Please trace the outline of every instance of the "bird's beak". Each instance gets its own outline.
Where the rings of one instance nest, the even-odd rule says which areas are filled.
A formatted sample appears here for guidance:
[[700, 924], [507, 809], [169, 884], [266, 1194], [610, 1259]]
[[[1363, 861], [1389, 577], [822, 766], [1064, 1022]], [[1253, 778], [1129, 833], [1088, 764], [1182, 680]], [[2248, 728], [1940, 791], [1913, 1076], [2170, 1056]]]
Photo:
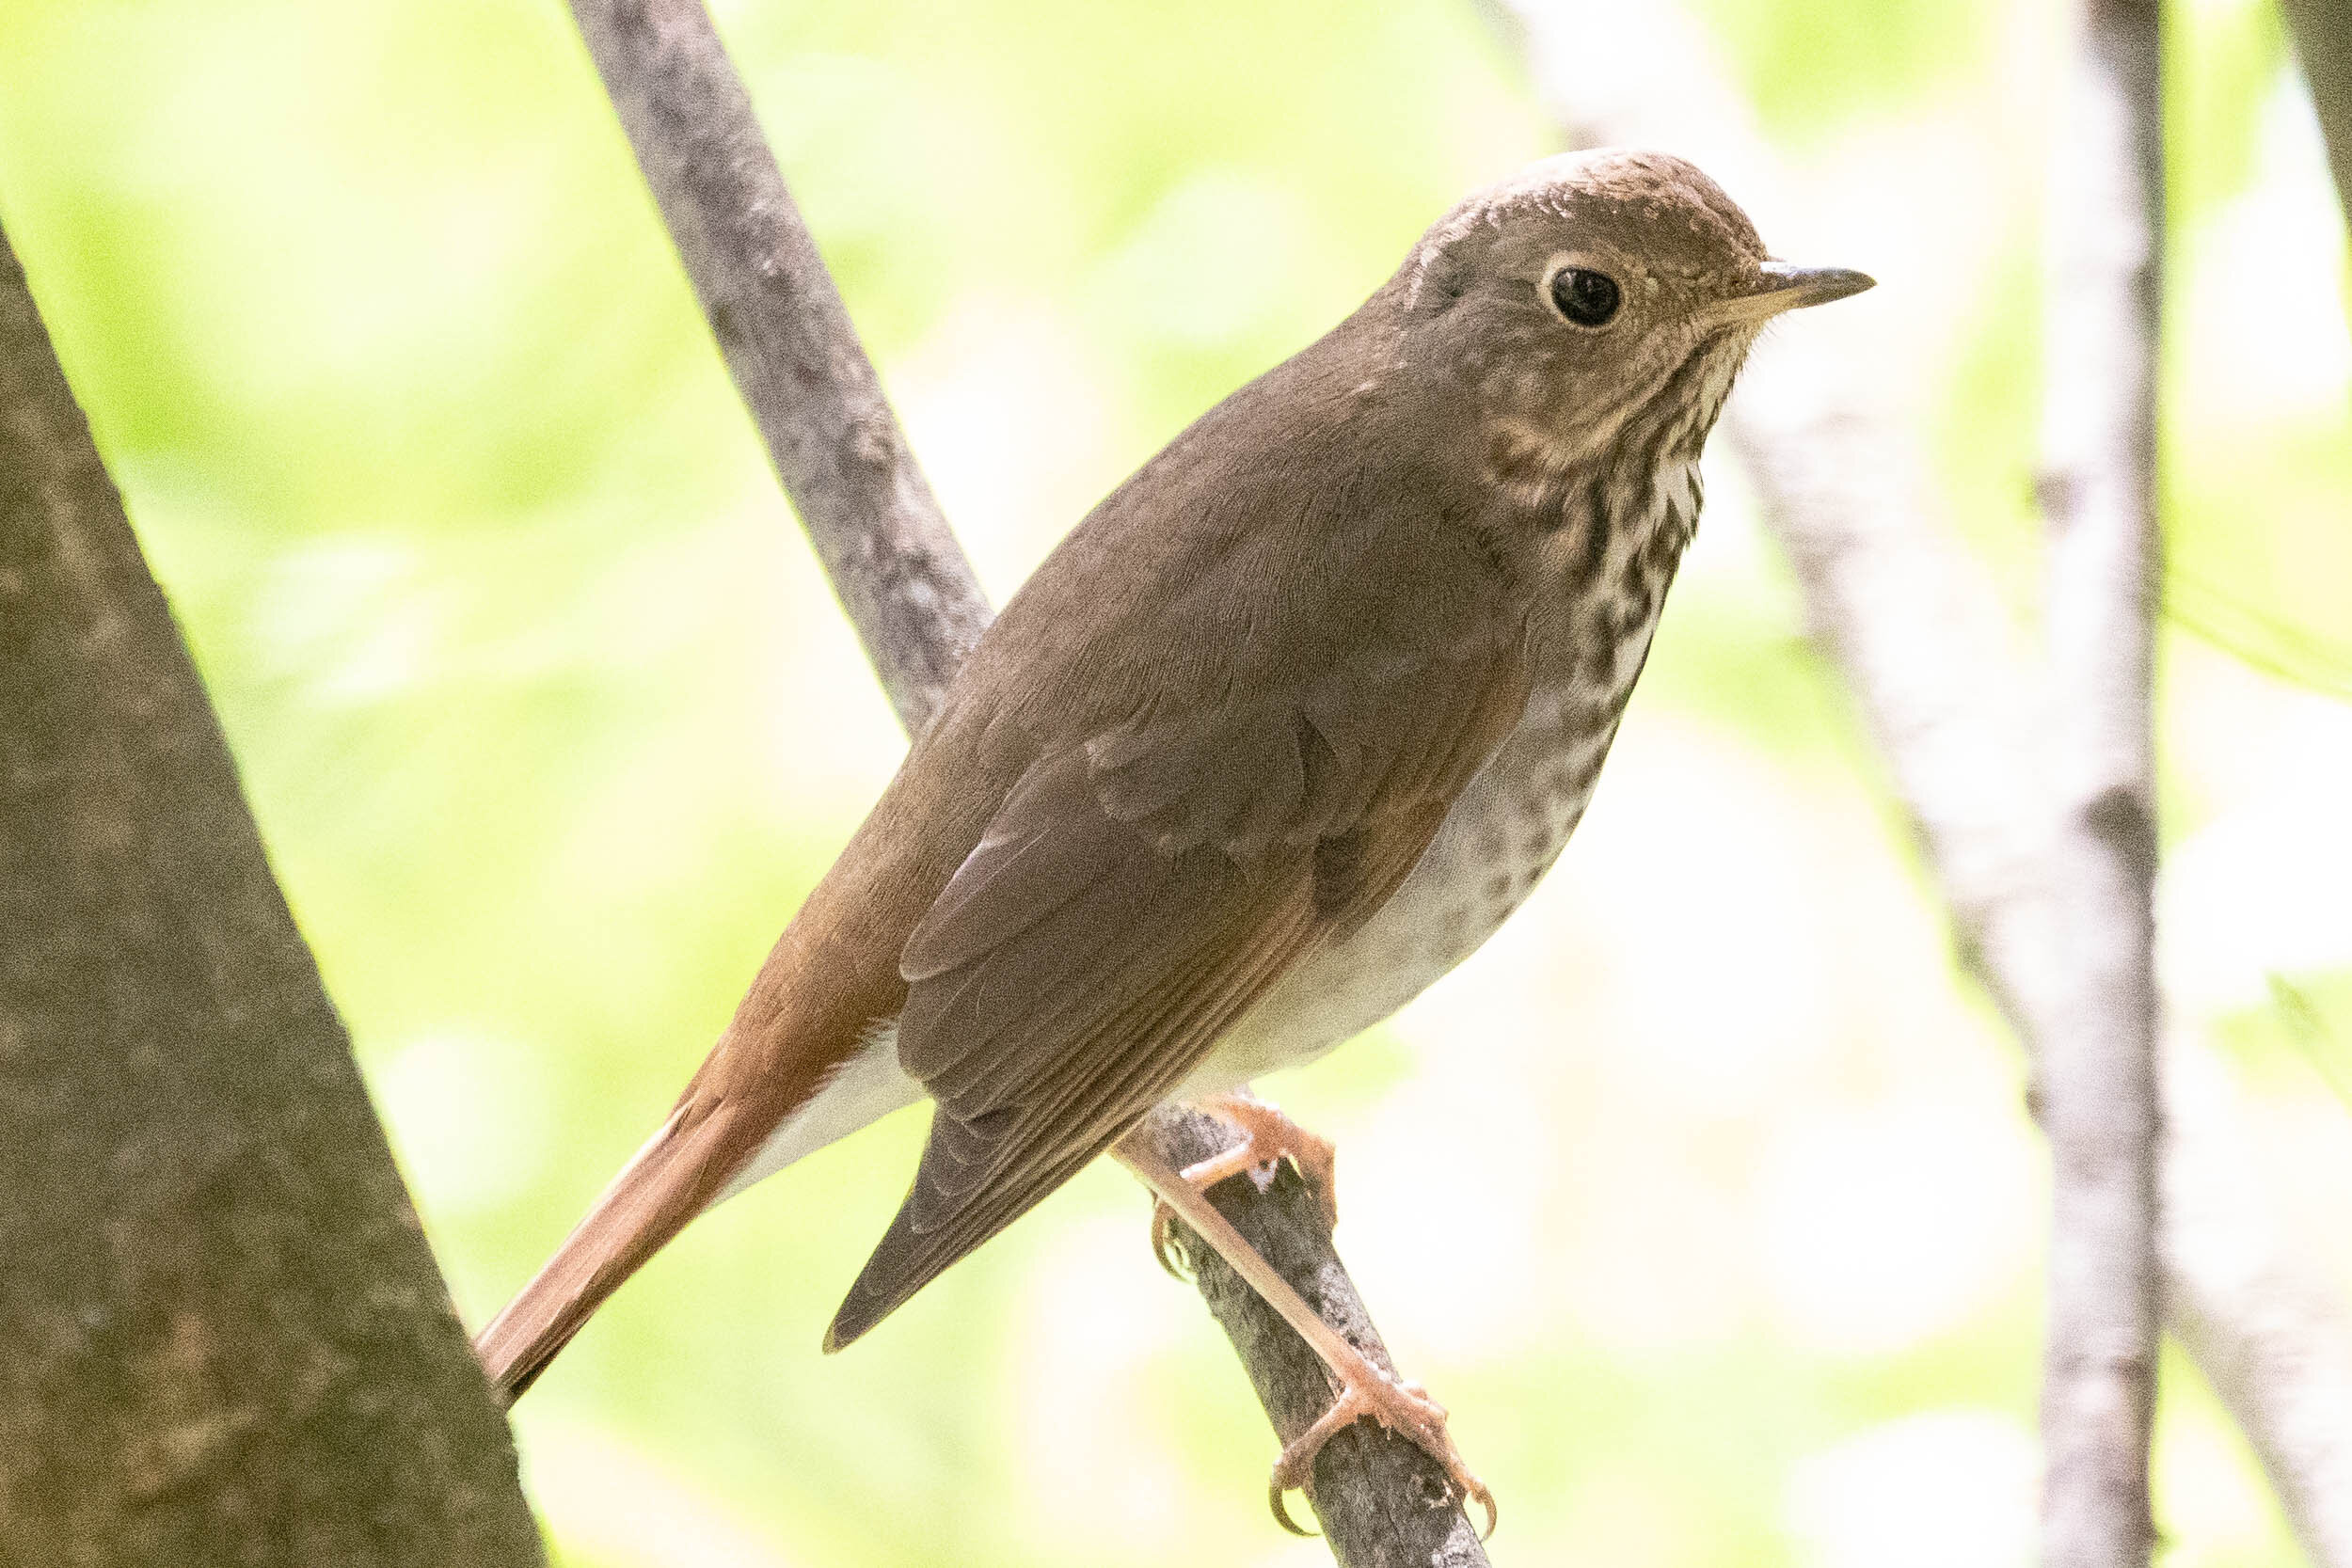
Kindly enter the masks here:
[[1856, 270], [1834, 267], [1807, 267], [1772, 260], [1760, 265], [1755, 282], [1740, 294], [1723, 302], [1718, 309], [1726, 320], [1759, 322], [1788, 310], [1814, 306], [1847, 297], [1874, 287], [1875, 279]]

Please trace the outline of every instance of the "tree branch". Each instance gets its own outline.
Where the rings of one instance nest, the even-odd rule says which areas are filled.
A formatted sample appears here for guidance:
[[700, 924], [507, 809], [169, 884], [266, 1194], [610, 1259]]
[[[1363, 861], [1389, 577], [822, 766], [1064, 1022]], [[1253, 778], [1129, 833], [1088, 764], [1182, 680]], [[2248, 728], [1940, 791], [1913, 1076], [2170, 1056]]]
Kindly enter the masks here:
[[2339, 0], [2281, 0], [2324, 138], [2333, 178], [2346, 223], [2352, 223], [2352, 8]]
[[[1316, 1458], [1311, 1504], [1341, 1568], [1485, 1568], [1489, 1560], [1442, 1466], [1407, 1439], [1363, 1420], [1333, 1436]], [[1208, 1194], [1215, 1205], [1323, 1317], [1385, 1371], [1395, 1372], [1377, 1330], [1336, 1252], [1314, 1189], [1285, 1161], [1263, 1192], [1246, 1176], [1222, 1181]], [[1229, 1338], [1282, 1443], [1296, 1440], [1331, 1404], [1335, 1393], [1322, 1362], [1279, 1314], [1179, 1220], [1173, 1227], [1204, 1301]], [[1212, 1158], [1241, 1142], [1234, 1128], [1191, 1108], [1162, 1106], [1144, 1125], [1159, 1158], [1177, 1170]]]
[[573, 12], [731, 372], [841, 604], [905, 728], [919, 731], [991, 616], [983, 594], [912, 454], [833, 281], [784, 182], [740, 81], [699, 0], [574, 0]]
[[2048, 544], [2047, 626], [2053, 706], [2051, 762], [2058, 816], [2050, 879], [2063, 970], [2060, 1014], [2039, 1056], [2040, 1117], [2051, 1143], [2053, 1208], [2042, 1407], [2044, 1464], [2042, 1561], [2063, 1568], [2124, 1568], [2146, 1563], [2154, 1540], [2147, 1476], [2158, 1354], [2156, 990], [2153, 970], [2153, 628], [2159, 572], [2154, 470], [2162, 184], [2158, 0], [2088, 0], [2056, 162], [2045, 379], [2045, 467], [2041, 483]]
[[[1881, 390], [1802, 334], [1788, 333], [1756, 355], [1725, 413], [1724, 430], [1755, 483], [1762, 516], [1791, 561], [1812, 631], [1840, 669], [1943, 894], [1961, 952], [2035, 1061], [2065, 1027], [2065, 977], [2048, 885], [2058, 798], [2040, 784], [2041, 700], [1999, 598], [1979, 564], [1942, 525], [1927, 467]], [[2329, 1285], [2282, 1239], [2239, 1153], [2249, 1141], [2213, 1086], [2228, 1077], [2201, 1040], [2172, 1041], [2162, 1082], [2162, 1310], [2256, 1450], [2305, 1551], [2319, 1568], [2352, 1568], [2352, 1337]], [[1600, 8], [1581, 0], [1482, 0], [1526, 64], [1543, 107], [1572, 139], [1664, 144], [1691, 155], [1760, 207], [1775, 200], [1787, 180], [1692, 22], [1671, 5]]]
[[[820, 558], [906, 728], [918, 731], [990, 617], [974, 575], [914, 464], [830, 276], [790, 198], [744, 90], [700, 0], [572, 0], [579, 24], [723, 353]], [[1430, 1507], [1449, 1494], [1444, 1473], [1409, 1443], [1359, 1426], [1328, 1443], [1316, 1465], [1315, 1506], [1341, 1568], [1470, 1568], [1486, 1560], [1460, 1507]], [[1216, 1188], [1217, 1204], [1319, 1311], [1379, 1360], [1386, 1355], [1303, 1182], [1291, 1173], [1263, 1193], [1240, 1178]], [[1277, 1433], [1287, 1442], [1329, 1405], [1333, 1390], [1311, 1350], [1204, 1248], [1195, 1247], [1200, 1293], [1228, 1333]], [[1238, 1138], [1214, 1118], [1163, 1109], [1151, 1125], [1163, 1156], [1181, 1169]]]
[[0, 1562], [71, 1564], [241, 1562], [418, 1568], [539, 1563], [542, 1555], [505, 1426], [468, 1346], [319, 977], [267, 864], [216, 720], [65, 380], [12, 248], [0, 233]]

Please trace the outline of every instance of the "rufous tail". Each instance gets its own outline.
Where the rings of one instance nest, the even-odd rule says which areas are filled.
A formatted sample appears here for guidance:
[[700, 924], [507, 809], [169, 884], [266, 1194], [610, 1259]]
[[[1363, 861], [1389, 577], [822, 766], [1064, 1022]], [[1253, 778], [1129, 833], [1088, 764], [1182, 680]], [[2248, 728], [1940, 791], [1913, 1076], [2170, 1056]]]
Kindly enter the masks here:
[[689, 1098], [618, 1174], [548, 1263], [474, 1339], [474, 1350], [491, 1382], [510, 1402], [523, 1392], [609, 1296], [716, 1197], [739, 1163], [744, 1140], [728, 1137], [732, 1117], [724, 1102], [714, 1110]]
[[956, 789], [987, 797], [1009, 784], [963, 763], [973, 735], [985, 734], [986, 709], [975, 720], [936, 725], [923, 736], [884, 796], [776, 942], [722, 1037], [663, 1125], [618, 1175], [545, 1267], [477, 1337], [474, 1349], [490, 1378], [510, 1401], [522, 1392], [612, 1292], [718, 1196], [784, 1121], [812, 1101], [866, 1042], [873, 1025], [897, 1018], [907, 996], [898, 959], [913, 928], [973, 846], [988, 813], [971, 810], [926, 812], [915, 804], [947, 769]]

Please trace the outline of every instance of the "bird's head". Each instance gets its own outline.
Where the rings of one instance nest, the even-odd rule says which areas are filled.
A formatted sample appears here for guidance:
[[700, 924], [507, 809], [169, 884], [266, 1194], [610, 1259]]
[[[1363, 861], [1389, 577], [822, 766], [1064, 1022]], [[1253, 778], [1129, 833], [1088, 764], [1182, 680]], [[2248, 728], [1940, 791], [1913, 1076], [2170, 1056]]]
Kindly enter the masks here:
[[1694, 457], [1750, 345], [1767, 322], [1783, 311], [1840, 298], [1873, 286], [1867, 276], [1840, 268], [1798, 267], [1770, 259], [1748, 216], [1699, 168], [1667, 153], [1611, 149], [1550, 157], [1466, 198], [1426, 233], [1396, 278], [1400, 358], [1474, 418], [1509, 460], [1557, 473], [1601, 452], [1638, 427]]

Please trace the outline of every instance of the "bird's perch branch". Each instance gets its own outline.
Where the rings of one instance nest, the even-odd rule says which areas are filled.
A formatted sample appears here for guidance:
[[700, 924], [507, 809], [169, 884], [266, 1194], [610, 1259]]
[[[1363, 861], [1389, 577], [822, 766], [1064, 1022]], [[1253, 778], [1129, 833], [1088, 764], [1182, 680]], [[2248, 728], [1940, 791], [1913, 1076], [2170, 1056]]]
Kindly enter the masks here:
[[[1311, 1503], [1341, 1565], [1409, 1564], [1421, 1568], [1483, 1568], [1488, 1558], [1441, 1467], [1427, 1452], [1402, 1437], [1361, 1420], [1330, 1439], [1317, 1457]], [[1248, 1177], [1232, 1179], [1210, 1190], [1210, 1200], [1320, 1314], [1385, 1370], [1394, 1371], [1377, 1330], [1334, 1249], [1317, 1195], [1286, 1162], [1262, 1193]], [[1323, 1364], [1276, 1311], [1223, 1260], [1177, 1222], [1176, 1230], [1202, 1297], [1233, 1345], [1279, 1436], [1286, 1444], [1299, 1437], [1330, 1406], [1334, 1392]], [[1178, 1170], [1215, 1157], [1239, 1142], [1233, 1128], [1190, 1108], [1162, 1107], [1144, 1125], [1162, 1161]]]
[[[1812, 631], [1838, 665], [1946, 899], [1959, 946], [2033, 1059], [2065, 1028], [2065, 982], [2048, 883], [2058, 800], [2041, 782], [2042, 701], [1993, 583], [1944, 524], [1926, 464], [1881, 391], [1805, 334], [1790, 334], [1760, 350], [1725, 413], [1724, 429], [1754, 481], [1763, 516], [1793, 564]], [[2201, 1040], [2170, 1038], [2163, 1082], [2161, 1250], [2164, 1321], [2192, 1354], [2256, 1451], [2305, 1550], [2319, 1568], [2352, 1568], [2352, 1360], [2342, 1306], [2298, 1248], [2280, 1239], [2266, 1199], [2251, 1181], [2223, 1069]], [[1546, 110], [1571, 136], [1666, 145], [1692, 157], [1762, 207], [1787, 181], [1696, 27], [1672, 6], [1596, 8], [1586, 0], [1485, 0], [1522, 55]]]
[[699, 0], [574, 0], [577, 22], [734, 379], [838, 597], [904, 727], [918, 732], [991, 616], [983, 593], [914, 460], [839, 295], [776, 166], [741, 83]]
[[2067, 115], [2057, 138], [2045, 380], [2045, 466], [2041, 487], [2047, 529], [2051, 783], [2058, 794], [2049, 881], [2060, 963], [2058, 1018], [2038, 1058], [2039, 1113], [2051, 1145], [2053, 1212], [2042, 1407], [2044, 1465], [2042, 1561], [2056, 1568], [2128, 1568], [2147, 1562], [2154, 1540], [2147, 1480], [2158, 1345], [2156, 987], [2153, 970], [2153, 628], [2159, 570], [2155, 506], [2155, 425], [2162, 202], [2158, 0], [2090, 0], [2083, 8]]
[[[918, 469], [701, 0], [573, 0], [578, 23], [717, 339], [800, 516], [906, 728], [918, 730], [990, 617], [974, 575]], [[1315, 1508], [1342, 1568], [1470, 1568], [1486, 1560], [1460, 1507], [1429, 1508], [1447, 1493], [1443, 1472], [1410, 1444], [1360, 1429], [1333, 1439], [1316, 1465]], [[1322, 1226], [1313, 1195], [1292, 1174], [1263, 1194], [1240, 1179], [1216, 1189], [1218, 1207], [1335, 1325], [1377, 1355], [1378, 1338]], [[1199, 1288], [1232, 1340], [1276, 1431], [1287, 1441], [1328, 1405], [1333, 1392], [1314, 1354], [1202, 1247]], [[1152, 1125], [1164, 1158], [1181, 1169], [1237, 1139], [1215, 1119], [1164, 1110]]]
[[543, 1560], [507, 1432], [468, 1345], [319, 976], [270, 870], [214, 711], [73, 399], [12, 248], [0, 233], [0, 1561], [14, 1563], [250, 1562], [518, 1568]]

